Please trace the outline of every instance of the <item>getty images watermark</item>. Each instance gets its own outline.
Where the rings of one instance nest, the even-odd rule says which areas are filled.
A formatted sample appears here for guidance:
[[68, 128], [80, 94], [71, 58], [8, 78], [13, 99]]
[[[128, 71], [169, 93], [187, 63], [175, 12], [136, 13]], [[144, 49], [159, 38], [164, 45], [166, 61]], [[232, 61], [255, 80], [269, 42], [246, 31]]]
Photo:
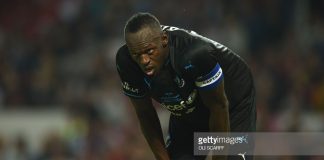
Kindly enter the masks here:
[[210, 154], [217, 155], [239, 155], [243, 157], [248, 153], [248, 154], [252, 154], [251, 148], [252, 149], [253, 149], [254, 143], [253, 138], [247, 133], [213, 133], [201, 132], [197, 132], [195, 133], [194, 134], [194, 138], [195, 142], [194, 145], [194, 154], [197, 155], [206, 155]]
[[273, 156], [290, 155], [300, 156], [305, 155], [309, 155], [324, 156], [324, 132], [250, 132], [246, 133], [236, 132], [229, 133], [207, 132], [194, 132], [194, 155], [206, 155], [210, 154], [215, 155], [238, 155], [243, 157], [244, 160], [246, 155], [269, 155]]
[[232, 145], [236, 144], [240, 144], [244, 143], [248, 144], [248, 140], [247, 139], [248, 135], [244, 135], [246, 136], [238, 136], [234, 137], [226, 136], [227, 137], [219, 136], [214, 137], [212, 136], [202, 137], [198, 137], [198, 143], [199, 145], [208, 144], [214, 144], [212, 145], [221, 144], [228, 144]]

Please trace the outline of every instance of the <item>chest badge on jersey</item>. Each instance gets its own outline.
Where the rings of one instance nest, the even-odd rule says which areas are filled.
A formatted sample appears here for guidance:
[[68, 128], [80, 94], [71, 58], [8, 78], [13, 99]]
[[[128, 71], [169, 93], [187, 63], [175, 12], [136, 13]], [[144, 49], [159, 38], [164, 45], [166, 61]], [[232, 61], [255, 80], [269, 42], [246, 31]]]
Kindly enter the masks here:
[[180, 78], [181, 77], [176, 76], [174, 80], [178, 86], [180, 88], [184, 87], [185, 83], [184, 79]]

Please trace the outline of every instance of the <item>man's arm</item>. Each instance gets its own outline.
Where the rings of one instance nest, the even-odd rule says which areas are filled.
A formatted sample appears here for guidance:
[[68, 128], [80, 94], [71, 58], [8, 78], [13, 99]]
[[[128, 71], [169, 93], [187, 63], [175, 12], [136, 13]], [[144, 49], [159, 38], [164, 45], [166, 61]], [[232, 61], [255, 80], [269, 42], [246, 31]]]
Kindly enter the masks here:
[[152, 100], [148, 97], [143, 97], [145, 98], [138, 99], [130, 98], [131, 101], [135, 109], [138, 118], [140, 123], [141, 129], [147, 141], [157, 160], [169, 160], [169, 158], [165, 145], [163, 137], [163, 135], [160, 122], [156, 111], [152, 103]]
[[222, 79], [222, 82], [216, 87], [212, 89], [208, 90], [201, 90], [199, 91], [204, 104], [208, 107], [211, 113], [210, 118], [209, 125], [211, 133], [212, 132], [229, 132], [230, 130], [229, 117], [229, 106], [224, 89], [224, 82]]
[[[224, 89], [224, 80], [222, 80], [218, 86], [212, 89], [208, 90], [200, 90], [199, 92], [204, 104], [209, 108], [210, 112], [209, 124], [210, 132], [229, 132], [230, 130], [229, 115], [229, 105]], [[213, 160], [226, 160], [227, 158], [226, 157], [228, 156], [213, 156]]]

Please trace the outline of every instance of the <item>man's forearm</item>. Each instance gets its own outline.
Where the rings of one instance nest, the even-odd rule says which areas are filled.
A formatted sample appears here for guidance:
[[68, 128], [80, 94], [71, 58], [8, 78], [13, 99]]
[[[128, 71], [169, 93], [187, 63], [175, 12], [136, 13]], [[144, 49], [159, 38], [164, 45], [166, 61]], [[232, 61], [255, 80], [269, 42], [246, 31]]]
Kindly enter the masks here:
[[230, 130], [229, 116], [228, 111], [228, 107], [226, 104], [225, 106], [215, 107], [217, 109], [211, 109], [209, 121], [209, 126], [210, 132], [229, 132]]
[[153, 112], [155, 113], [151, 112], [150, 114], [140, 115], [139, 116], [138, 114], [141, 127], [141, 129], [147, 141], [157, 160], [169, 160], [169, 157], [167, 151], [165, 147], [164, 138], [163, 140], [163, 135], [160, 123], [156, 111]]
[[[211, 110], [210, 118], [209, 120], [209, 124], [210, 132], [229, 132], [230, 130], [229, 118], [228, 111], [228, 106], [226, 105], [224, 106], [222, 106], [214, 107], [218, 109], [216, 110]], [[219, 155], [220, 156], [212, 156], [212, 160], [227, 160], [227, 156], [223, 156]], [[228, 147], [226, 145], [224, 151], [225, 153]]]

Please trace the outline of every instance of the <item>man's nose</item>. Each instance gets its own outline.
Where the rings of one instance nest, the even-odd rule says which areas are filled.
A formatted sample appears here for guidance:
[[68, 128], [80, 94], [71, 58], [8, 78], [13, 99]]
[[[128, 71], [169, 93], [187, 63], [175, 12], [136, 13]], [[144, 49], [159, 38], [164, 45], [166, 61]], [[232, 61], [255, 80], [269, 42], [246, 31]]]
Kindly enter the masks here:
[[145, 66], [149, 64], [150, 60], [150, 59], [149, 55], [146, 54], [142, 54], [140, 59], [140, 63]]

